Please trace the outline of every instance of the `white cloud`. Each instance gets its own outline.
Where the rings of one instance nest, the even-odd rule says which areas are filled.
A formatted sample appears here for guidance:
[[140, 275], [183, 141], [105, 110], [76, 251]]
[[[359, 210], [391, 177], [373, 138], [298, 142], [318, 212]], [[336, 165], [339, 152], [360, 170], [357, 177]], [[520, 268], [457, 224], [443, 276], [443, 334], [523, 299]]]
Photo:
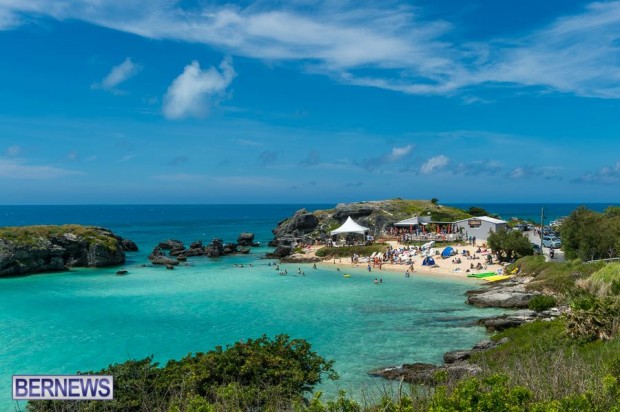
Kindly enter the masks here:
[[574, 183], [585, 183], [604, 184], [608, 185], [620, 183], [620, 161], [614, 165], [610, 167], [604, 167], [593, 173], [589, 173], [585, 174], [579, 178], [572, 181]]
[[4, 159], [0, 158], [0, 178], [31, 180], [40, 180], [53, 179], [73, 175], [83, 174], [82, 172], [64, 169], [52, 166], [39, 166], [26, 164], [24, 160], [8, 159]]
[[114, 89], [119, 85], [135, 75], [141, 70], [141, 66], [132, 62], [131, 58], [127, 57], [121, 64], [114, 66], [105, 78], [99, 83], [92, 84], [94, 88], [99, 88], [110, 91]]
[[402, 158], [412, 152], [414, 146], [410, 144], [402, 147], [395, 147], [393, 148], [391, 153], [389, 156], [389, 160], [392, 161], [396, 161]]
[[22, 149], [20, 146], [16, 145], [11, 145], [13, 146], [8, 147], [5, 152], [7, 156], [12, 158], [17, 156], [21, 153]]
[[449, 158], [443, 155], [439, 155], [431, 158], [424, 162], [420, 168], [420, 174], [430, 174], [434, 172], [438, 171], [446, 167], [449, 162]]
[[153, 176], [154, 179], [165, 182], [194, 182], [206, 180], [206, 176], [196, 174], [178, 173], [175, 174], [169, 174]]
[[170, 86], [164, 98], [163, 112], [166, 117], [172, 119], [178, 119], [188, 117], [199, 117], [205, 115], [209, 107], [216, 99], [222, 97], [236, 75], [230, 58], [226, 58], [221, 63], [218, 69], [211, 67], [206, 70], [201, 70], [199, 62], [195, 61], [185, 67], [183, 73], [174, 80]]
[[[3, 21], [15, 22], [15, 13], [50, 16], [59, 20], [76, 19], [154, 39], [170, 39], [210, 45], [231, 54], [273, 61], [299, 61], [305, 70], [324, 74], [348, 84], [381, 88], [414, 94], [438, 94], [451, 95], [478, 86], [510, 84], [586, 96], [606, 98], [620, 98], [620, 45], [617, 38], [620, 28], [620, 1], [593, 2], [576, 15], [562, 17], [528, 34], [475, 42], [446, 40], [457, 28], [445, 21], [424, 19], [422, 10], [392, 0], [378, 5], [373, 1], [273, 2], [256, 1], [245, 7], [204, 2], [200, 8], [184, 9], [181, 2], [166, 0], [114, 0], [102, 1], [54, 0], [4, 1], [0, 8], [0, 29]], [[189, 111], [170, 109], [171, 117], [184, 117]], [[464, 98], [465, 103], [482, 102], [481, 98]]]

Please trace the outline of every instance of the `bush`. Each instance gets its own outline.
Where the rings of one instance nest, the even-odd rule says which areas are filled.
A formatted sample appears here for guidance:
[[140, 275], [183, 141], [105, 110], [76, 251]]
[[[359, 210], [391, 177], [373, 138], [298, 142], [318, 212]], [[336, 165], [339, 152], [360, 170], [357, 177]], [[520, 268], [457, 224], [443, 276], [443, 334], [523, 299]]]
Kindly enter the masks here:
[[556, 306], [557, 303], [555, 297], [548, 295], [536, 295], [529, 301], [528, 306], [529, 309], [534, 310], [538, 312], [546, 310]]
[[331, 379], [338, 379], [333, 367], [333, 361], [328, 361], [312, 351], [309, 343], [301, 339], [290, 339], [285, 335], [279, 335], [272, 339], [264, 336], [225, 347], [217, 347], [211, 352], [191, 354], [180, 360], [171, 360], [162, 368], [150, 358], [113, 365], [99, 372], [85, 372], [89, 374], [105, 374], [114, 376], [114, 400], [108, 402], [86, 401], [35, 401], [28, 404], [28, 411], [159, 411], [190, 410], [194, 411], [279, 410], [290, 409], [291, 405], [305, 401], [303, 396], [321, 382], [324, 374]]
[[376, 252], [377, 253], [381, 253], [385, 251], [388, 245], [386, 244], [376, 244], [368, 246], [354, 246], [332, 247], [324, 247], [316, 251], [316, 256], [321, 257], [329, 258], [338, 257], [342, 258], [343, 257], [350, 258], [354, 254], [358, 254], [360, 257], [369, 256]]

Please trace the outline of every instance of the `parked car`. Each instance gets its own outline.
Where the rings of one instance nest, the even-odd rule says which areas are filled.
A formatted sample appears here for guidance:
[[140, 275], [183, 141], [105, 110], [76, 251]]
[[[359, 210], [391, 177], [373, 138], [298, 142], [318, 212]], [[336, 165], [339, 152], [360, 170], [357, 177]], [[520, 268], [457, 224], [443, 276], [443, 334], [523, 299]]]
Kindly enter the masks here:
[[531, 243], [533, 249], [535, 254], [539, 254], [541, 253], [541, 249], [539, 244], [533, 243]]
[[545, 236], [542, 243], [544, 247], [553, 248], [557, 248], [561, 247], [561, 242], [558, 238], [549, 236]]

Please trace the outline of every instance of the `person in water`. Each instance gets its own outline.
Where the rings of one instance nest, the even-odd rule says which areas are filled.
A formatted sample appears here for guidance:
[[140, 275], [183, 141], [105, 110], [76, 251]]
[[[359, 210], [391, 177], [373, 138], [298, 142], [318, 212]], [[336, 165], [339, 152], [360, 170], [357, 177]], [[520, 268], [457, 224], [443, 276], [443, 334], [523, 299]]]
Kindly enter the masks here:
[[377, 278], [375, 278], [374, 281], [375, 284], [378, 284], [379, 282]]

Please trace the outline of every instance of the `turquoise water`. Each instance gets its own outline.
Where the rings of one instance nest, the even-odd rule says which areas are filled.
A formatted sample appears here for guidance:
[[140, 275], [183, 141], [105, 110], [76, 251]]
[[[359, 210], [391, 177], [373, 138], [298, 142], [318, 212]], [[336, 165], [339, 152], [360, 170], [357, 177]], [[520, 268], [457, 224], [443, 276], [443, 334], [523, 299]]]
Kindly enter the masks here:
[[[169, 271], [162, 268], [142, 267], [150, 250], [162, 239], [177, 238], [185, 242], [216, 237], [233, 242], [240, 231], [253, 231], [264, 245], [271, 237], [270, 229], [280, 220], [302, 206], [296, 205], [262, 206], [138, 206], [0, 207], [0, 225], [63, 223], [88, 223], [106, 226], [138, 243], [142, 251], [128, 255], [128, 276], [115, 276], [116, 269], [83, 269], [62, 273], [0, 279], [0, 410], [11, 410], [11, 374], [72, 374], [79, 370], [97, 370], [113, 363], [153, 355], [160, 362], [252, 337], [284, 333], [309, 340], [321, 355], [334, 360], [341, 379], [318, 387], [333, 396], [340, 387], [359, 395], [361, 389], [378, 389], [386, 382], [366, 375], [370, 369], [409, 362], [440, 362], [445, 351], [469, 347], [487, 335], [482, 328], [471, 325], [478, 318], [495, 314], [500, 311], [476, 309], [465, 304], [464, 292], [475, 287], [478, 281], [414, 276], [406, 279], [402, 274], [349, 271], [354, 275], [347, 280], [331, 264], [316, 270], [303, 265], [306, 276], [296, 276], [297, 266], [285, 265], [290, 275], [283, 278], [261, 258], [267, 248], [254, 249], [252, 255], [217, 259], [195, 258], [186, 266]], [[382, 276], [383, 285], [373, 285], [373, 279]], [[245, 268], [234, 268], [235, 263], [244, 263]]]
[[[263, 260], [253, 260], [254, 267], [234, 268], [233, 263], [250, 263], [250, 257], [234, 257], [215, 261], [196, 259], [193, 266], [179, 268], [173, 271], [157, 268], [129, 267], [130, 275], [122, 277], [115, 276], [114, 270], [78, 270], [68, 273], [3, 279], [0, 306], [0, 368], [2, 372], [0, 390], [0, 408], [10, 405], [10, 374], [66, 374], [81, 370], [96, 369], [131, 358], [142, 358], [152, 354], [160, 361], [211, 348], [251, 337], [284, 333], [309, 340], [317, 351], [327, 358], [336, 360], [336, 368], [341, 376], [340, 382], [325, 384], [322, 388], [332, 395], [338, 388], [355, 389], [381, 386], [384, 381], [367, 377], [366, 372], [373, 368], [415, 361], [440, 362], [444, 351], [467, 347], [485, 337], [484, 329], [470, 326], [477, 318], [496, 312], [472, 308], [464, 304], [462, 293], [475, 285], [472, 281], [449, 281], [425, 277], [404, 278], [399, 274], [382, 273], [384, 284], [373, 285], [374, 274], [358, 270], [347, 280], [331, 267], [316, 270], [304, 265], [306, 276], [281, 276]], [[297, 267], [285, 266], [289, 272], [295, 273]]]

